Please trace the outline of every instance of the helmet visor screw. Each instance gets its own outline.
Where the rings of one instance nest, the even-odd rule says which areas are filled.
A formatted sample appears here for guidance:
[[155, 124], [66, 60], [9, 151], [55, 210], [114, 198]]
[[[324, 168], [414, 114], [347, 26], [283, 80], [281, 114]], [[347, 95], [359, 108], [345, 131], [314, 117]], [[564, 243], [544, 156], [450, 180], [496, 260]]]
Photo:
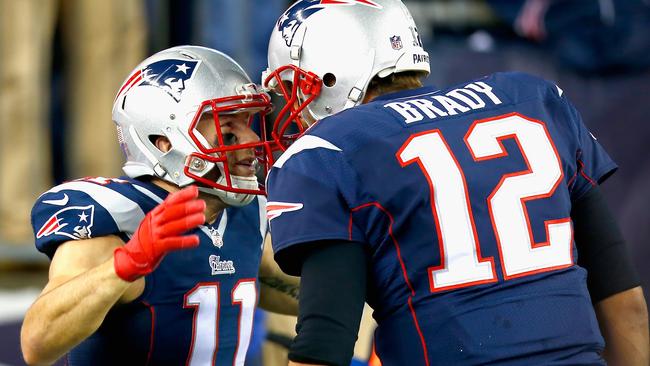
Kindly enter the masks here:
[[191, 166], [192, 170], [199, 171], [201, 171], [205, 169], [206, 168], [206, 164], [204, 160], [194, 157], [193, 159], [192, 157]]

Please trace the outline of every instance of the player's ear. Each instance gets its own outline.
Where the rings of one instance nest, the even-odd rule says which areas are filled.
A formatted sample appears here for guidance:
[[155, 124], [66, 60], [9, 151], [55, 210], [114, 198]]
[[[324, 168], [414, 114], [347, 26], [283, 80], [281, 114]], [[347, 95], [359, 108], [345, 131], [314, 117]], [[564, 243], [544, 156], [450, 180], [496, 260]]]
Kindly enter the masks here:
[[163, 136], [150, 136], [151, 141], [161, 152], [165, 153], [171, 150], [172, 146], [171, 142], [170, 141], [167, 137]]

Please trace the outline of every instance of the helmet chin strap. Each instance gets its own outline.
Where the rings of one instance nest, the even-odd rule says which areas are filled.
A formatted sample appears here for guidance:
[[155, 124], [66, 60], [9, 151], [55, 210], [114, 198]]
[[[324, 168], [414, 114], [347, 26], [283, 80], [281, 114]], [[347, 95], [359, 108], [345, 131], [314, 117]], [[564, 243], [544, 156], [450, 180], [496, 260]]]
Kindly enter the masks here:
[[366, 91], [366, 88], [369, 83], [371, 78], [373, 77], [372, 72], [374, 64], [375, 54], [375, 50], [371, 49], [366, 56], [366, 62], [363, 64], [368, 65], [365, 71], [360, 77], [355, 84], [350, 90], [345, 104], [343, 110], [353, 107], [360, 104], [363, 98]]
[[[223, 202], [229, 206], [240, 207], [248, 205], [255, 198], [255, 194], [236, 193], [215, 188], [199, 187], [199, 191], [219, 197]], [[257, 177], [253, 176], [248, 177], [242, 176], [231, 175], [231, 181], [234, 188], [245, 189], [258, 189], [258, 184]], [[227, 185], [226, 178], [222, 175], [217, 181], [217, 184], [223, 185]]]

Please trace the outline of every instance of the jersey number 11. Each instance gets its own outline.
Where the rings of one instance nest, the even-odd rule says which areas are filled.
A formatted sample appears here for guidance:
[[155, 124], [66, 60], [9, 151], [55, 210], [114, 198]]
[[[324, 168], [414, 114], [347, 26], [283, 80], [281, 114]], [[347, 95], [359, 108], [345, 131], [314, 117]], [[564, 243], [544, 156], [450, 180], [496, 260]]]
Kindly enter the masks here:
[[[201, 283], [185, 295], [185, 307], [195, 307], [191, 350], [186, 364], [190, 366], [197, 365], [213, 365], [217, 356], [220, 294], [220, 283]], [[257, 298], [257, 291], [254, 278], [238, 281], [233, 288], [231, 294], [232, 305], [240, 305], [240, 314], [238, 320], [238, 340], [233, 362], [233, 366], [243, 366], [252, 333], [254, 311]]]

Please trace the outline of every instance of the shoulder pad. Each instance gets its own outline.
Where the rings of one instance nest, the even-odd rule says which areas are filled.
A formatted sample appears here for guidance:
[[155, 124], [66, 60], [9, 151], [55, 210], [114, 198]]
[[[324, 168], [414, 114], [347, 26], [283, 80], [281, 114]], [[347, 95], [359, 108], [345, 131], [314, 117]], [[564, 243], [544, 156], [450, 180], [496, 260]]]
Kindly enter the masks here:
[[[123, 233], [129, 235], [133, 233], [143, 218], [147, 209], [141, 202], [98, 182], [87, 180], [78, 180], [59, 185], [42, 194], [37, 200], [32, 209], [31, 218], [37, 249], [51, 257], [56, 249], [61, 243], [71, 240], [78, 240]], [[125, 184], [131, 186], [129, 182], [121, 181]]]

